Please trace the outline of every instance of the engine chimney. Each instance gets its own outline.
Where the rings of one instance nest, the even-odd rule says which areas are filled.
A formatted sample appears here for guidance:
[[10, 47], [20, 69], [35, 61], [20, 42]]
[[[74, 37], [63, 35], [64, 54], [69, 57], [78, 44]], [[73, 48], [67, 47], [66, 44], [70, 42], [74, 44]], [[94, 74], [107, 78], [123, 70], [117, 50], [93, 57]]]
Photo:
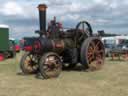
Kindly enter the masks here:
[[40, 4], [38, 7], [39, 11], [39, 15], [40, 29], [40, 36], [43, 36], [41, 35], [46, 34], [46, 12], [47, 6], [44, 4]]

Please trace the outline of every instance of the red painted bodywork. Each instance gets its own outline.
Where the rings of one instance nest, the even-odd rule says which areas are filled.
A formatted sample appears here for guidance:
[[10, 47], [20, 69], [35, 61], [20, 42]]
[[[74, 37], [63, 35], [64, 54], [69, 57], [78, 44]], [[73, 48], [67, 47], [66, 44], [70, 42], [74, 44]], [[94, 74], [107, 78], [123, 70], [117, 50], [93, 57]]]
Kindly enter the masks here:
[[19, 45], [15, 45], [15, 48], [16, 52], [20, 51], [20, 46]]
[[32, 46], [25, 46], [24, 49], [26, 51], [32, 51]]
[[3, 61], [4, 59], [4, 55], [2, 54], [0, 54], [0, 61]]

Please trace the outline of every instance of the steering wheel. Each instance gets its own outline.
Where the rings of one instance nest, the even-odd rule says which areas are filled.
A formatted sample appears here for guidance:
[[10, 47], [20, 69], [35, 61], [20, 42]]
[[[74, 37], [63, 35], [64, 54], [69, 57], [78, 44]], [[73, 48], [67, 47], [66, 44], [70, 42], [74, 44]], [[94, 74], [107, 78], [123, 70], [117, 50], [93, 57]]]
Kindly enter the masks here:
[[93, 32], [90, 24], [86, 21], [80, 21], [76, 26], [76, 31], [75, 35], [76, 37], [75, 39], [76, 43], [76, 47], [78, 43], [82, 42], [85, 38], [90, 37], [93, 35]]

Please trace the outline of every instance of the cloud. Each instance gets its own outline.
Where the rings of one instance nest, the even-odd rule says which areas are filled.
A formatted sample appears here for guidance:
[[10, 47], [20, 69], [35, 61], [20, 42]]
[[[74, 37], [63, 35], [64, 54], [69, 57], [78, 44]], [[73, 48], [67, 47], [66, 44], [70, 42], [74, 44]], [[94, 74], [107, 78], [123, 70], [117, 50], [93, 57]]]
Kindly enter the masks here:
[[103, 29], [107, 32], [128, 33], [128, 22], [127, 24], [128, 18], [128, 9], [128, 1], [126, 0], [121, 0], [123, 1], [117, 0], [79, 0], [81, 1], [75, 0], [70, 1], [68, 0], [43, 0], [34, 1], [36, 0], [4, 0], [4, 3], [1, 3], [0, 12], [0, 23], [8, 24], [11, 28], [13, 34], [11, 34], [11, 36], [15, 36], [15, 33], [19, 34], [18, 37], [22, 37], [26, 35], [31, 35], [33, 31], [39, 29], [38, 10], [37, 8], [38, 4], [42, 3], [46, 3], [48, 5], [47, 16], [47, 21], [48, 21], [53, 18], [52, 17], [56, 16], [58, 21], [61, 21], [65, 27], [75, 27], [78, 22], [82, 20], [86, 20], [90, 22], [95, 32], [98, 30], [103, 30]]
[[10, 2], [5, 3], [0, 10], [0, 12], [4, 14], [5, 15], [23, 15], [24, 13], [24, 12], [21, 6], [17, 3], [13, 1], [8, 1]]

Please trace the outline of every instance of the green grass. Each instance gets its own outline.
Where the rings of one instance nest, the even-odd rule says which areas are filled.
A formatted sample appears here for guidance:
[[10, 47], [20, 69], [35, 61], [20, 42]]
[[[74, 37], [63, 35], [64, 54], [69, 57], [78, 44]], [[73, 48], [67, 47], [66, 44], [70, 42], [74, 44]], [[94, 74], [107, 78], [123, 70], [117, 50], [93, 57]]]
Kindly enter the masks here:
[[25, 76], [17, 75], [17, 72], [19, 72], [19, 61], [22, 53], [15, 58], [16, 59], [11, 59], [0, 62], [0, 96], [128, 96], [128, 61], [111, 61], [108, 59], [107, 58], [106, 63], [104, 66], [102, 70], [94, 72], [90, 72], [72, 71], [63, 71], [59, 77], [57, 78], [50, 79], [46, 80], [43, 80], [35, 78], [35, 75], [31, 75]]

